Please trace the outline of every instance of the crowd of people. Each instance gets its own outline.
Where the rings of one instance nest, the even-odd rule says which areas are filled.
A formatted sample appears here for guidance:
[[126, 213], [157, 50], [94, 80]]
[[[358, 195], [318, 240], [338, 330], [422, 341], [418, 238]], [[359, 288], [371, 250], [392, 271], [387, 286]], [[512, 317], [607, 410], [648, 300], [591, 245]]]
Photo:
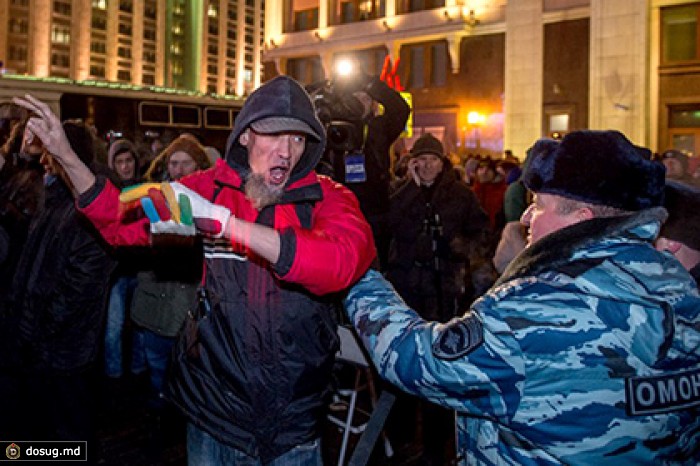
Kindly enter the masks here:
[[[327, 132], [307, 91], [291, 77], [279, 76], [263, 84], [245, 101], [222, 155], [189, 133], [178, 135], [159, 148], [141, 148], [126, 138], [111, 138], [99, 163], [100, 143], [93, 128], [78, 120], [61, 121], [47, 105], [32, 96], [17, 97], [3, 114], [0, 171], [0, 399], [13, 400], [0, 417], [0, 438], [94, 441], [94, 372], [100, 371], [106, 396], [117, 396], [126, 378], [142, 381], [147, 408], [156, 420], [176, 408], [185, 421], [188, 464], [321, 465], [321, 435], [333, 387], [338, 323], [353, 325], [381, 377], [401, 391], [386, 429], [395, 446], [420, 444], [421, 464], [698, 464], [700, 457], [700, 193], [692, 159], [675, 149], [654, 155], [616, 131], [575, 130], [559, 140], [536, 140], [521, 162], [508, 153], [498, 160], [474, 156], [456, 166], [440, 140], [426, 132], [390, 169], [389, 151], [409, 115], [400, 95], [372, 76], [352, 93], [364, 109], [363, 178], [351, 181], [316, 174], [327, 144]], [[358, 168], [355, 160], [341, 164], [342, 178]]]

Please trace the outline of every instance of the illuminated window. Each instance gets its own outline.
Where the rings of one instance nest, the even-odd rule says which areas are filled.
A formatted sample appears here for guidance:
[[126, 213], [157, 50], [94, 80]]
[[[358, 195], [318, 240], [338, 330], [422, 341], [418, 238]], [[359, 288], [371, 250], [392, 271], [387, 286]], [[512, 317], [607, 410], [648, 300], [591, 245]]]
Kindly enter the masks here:
[[70, 43], [70, 28], [67, 26], [56, 24], [52, 28], [51, 37], [52, 43], [57, 44], [66, 44], [66, 45]]
[[662, 60], [666, 63], [672, 62], [695, 61], [700, 59], [698, 52], [698, 19], [700, 12], [700, 4], [687, 5], [661, 8], [662, 36]]
[[92, 0], [92, 7], [95, 8], [102, 10], [106, 10], [107, 6], [107, 0]]

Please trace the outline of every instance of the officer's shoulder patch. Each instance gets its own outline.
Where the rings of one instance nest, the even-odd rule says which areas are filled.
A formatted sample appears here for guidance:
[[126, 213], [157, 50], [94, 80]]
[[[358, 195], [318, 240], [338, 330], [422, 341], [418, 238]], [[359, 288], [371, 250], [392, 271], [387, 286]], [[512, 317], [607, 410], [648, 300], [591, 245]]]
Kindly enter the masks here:
[[475, 313], [471, 312], [462, 317], [453, 319], [440, 327], [439, 334], [432, 346], [433, 355], [439, 359], [454, 360], [467, 355], [483, 343], [483, 328], [480, 320]]

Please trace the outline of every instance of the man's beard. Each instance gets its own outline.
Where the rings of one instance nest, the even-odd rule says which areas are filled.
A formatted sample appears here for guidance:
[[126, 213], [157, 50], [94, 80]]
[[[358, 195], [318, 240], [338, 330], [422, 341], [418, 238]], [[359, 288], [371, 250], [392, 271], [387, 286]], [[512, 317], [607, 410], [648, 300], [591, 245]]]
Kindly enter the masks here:
[[257, 210], [261, 210], [270, 205], [277, 203], [281, 198], [284, 192], [284, 186], [271, 186], [266, 183], [263, 175], [251, 173], [246, 180], [245, 189], [246, 196]]

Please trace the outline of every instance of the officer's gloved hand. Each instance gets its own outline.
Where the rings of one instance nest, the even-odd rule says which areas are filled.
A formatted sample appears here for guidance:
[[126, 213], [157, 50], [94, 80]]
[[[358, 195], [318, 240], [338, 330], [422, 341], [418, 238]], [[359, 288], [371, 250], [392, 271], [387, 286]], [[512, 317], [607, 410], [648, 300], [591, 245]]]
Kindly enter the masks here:
[[122, 192], [119, 199], [123, 203], [128, 203], [139, 200], [151, 224], [150, 229], [152, 234], [171, 234], [187, 236], [194, 236], [197, 231], [215, 238], [222, 237], [231, 214], [226, 207], [213, 204], [192, 190], [177, 182], [164, 182], [162, 183], [145, 183]]

